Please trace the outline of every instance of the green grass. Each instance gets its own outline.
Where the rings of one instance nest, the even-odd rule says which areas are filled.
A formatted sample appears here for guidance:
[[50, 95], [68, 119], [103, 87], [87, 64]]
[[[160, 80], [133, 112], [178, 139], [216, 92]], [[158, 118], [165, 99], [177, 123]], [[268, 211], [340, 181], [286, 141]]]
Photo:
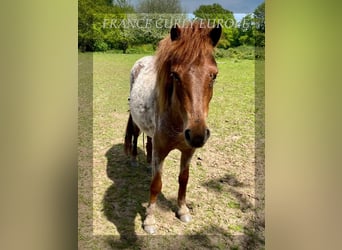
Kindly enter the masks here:
[[[174, 216], [178, 186], [177, 177], [179, 169], [179, 152], [173, 150], [165, 161], [163, 180], [163, 189], [158, 201], [158, 207], [156, 215], [159, 237], [148, 236], [140, 237], [145, 234], [142, 228], [142, 221], [149, 194], [150, 174], [146, 166], [142, 135], [139, 139], [139, 167], [132, 169], [129, 165], [129, 160], [123, 153], [122, 147], [126, 123], [128, 118], [129, 72], [136, 59], [148, 54], [93, 53], [93, 87], [90, 91], [87, 79], [92, 75], [80, 72], [81, 76], [86, 75], [80, 84], [80, 145], [86, 144], [86, 134], [93, 131], [93, 167], [91, 176], [88, 169], [82, 165], [79, 171], [81, 197], [79, 203], [83, 210], [79, 224], [79, 237], [81, 241], [91, 243], [94, 249], [128, 248], [132, 249], [167, 248], [172, 241], [173, 247], [204, 249], [211, 248], [226, 249], [238, 247], [242, 249], [249, 242], [245, 238], [235, 237], [236, 233], [243, 234], [242, 228], [254, 228], [254, 200], [250, 197], [255, 197], [254, 175], [255, 131], [255, 87], [254, 60], [239, 60], [224, 58], [217, 58], [219, 73], [214, 89], [214, 94], [210, 107], [208, 122], [212, 135], [204, 147], [196, 151], [191, 164], [187, 196], [187, 200], [193, 219], [188, 225], [180, 222]], [[93, 124], [89, 127], [89, 114], [86, 97], [92, 90]], [[91, 211], [93, 230], [90, 237], [85, 227], [88, 225], [86, 219]], [[92, 194], [86, 193], [89, 189], [84, 188], [88, 183], [92, 183]], [[263, 238], [262, 227], [257, 237]], [[88, 54], [80, 54], [81, 61]], [[81, 154], [80, 158], [86, 158], [85, 154]], [[81, 67], [84, 71], [90, 68]], [[89, 201], [91, 195], [93, 202]]]
[[240, 204], [236, 202], [232, 201], [229, 201], [228, 203], [228, 207], [231, 208], [240, 208]]
[[243, 45], [243, 46], [229, 48], [229, 49], [216, 48], [215, 52], [215, 56], [218, 58], [225, 58], [234, 59], [235, 61], [240, 60], [253, 60], [256, 58], [263, 59], [265, 58], [261, 56], [260, 50], [262, 50], [262, 48], [257, 48], [253, 46], [247, 46]]
[[[142, 45], [130, 45], [127, 50], [126, 53], [127, 54], [153, 54], [155, 50], [154, 46], [151, 44], [144, 44]], [[113, 49], [106, 52], [108, 54], [122, 54], [123, 52], [122, 50], [114, 49]]]

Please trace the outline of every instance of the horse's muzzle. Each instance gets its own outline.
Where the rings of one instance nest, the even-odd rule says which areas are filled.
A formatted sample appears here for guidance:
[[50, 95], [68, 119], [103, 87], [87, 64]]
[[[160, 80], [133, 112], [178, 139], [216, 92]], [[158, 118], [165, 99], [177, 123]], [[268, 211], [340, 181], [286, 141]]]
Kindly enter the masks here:
[[184, 132], [184, 136], [186, 141], [191, 147], [196, 148], [202, 147], [210, 136], [210, 130], [207, 128], [205, 128], [203, 132], [195, 131], [197, 130], [186, 129]]

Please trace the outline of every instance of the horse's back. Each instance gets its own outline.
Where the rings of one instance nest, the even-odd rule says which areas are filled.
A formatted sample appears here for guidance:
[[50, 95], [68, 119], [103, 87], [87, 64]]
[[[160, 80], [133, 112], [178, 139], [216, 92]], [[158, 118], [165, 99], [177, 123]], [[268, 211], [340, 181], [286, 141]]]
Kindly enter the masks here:
[[130, 95], [130, 110], [133, 120], [143, 132], [152, 137], [154, 132], [155, 126], [155, 94], [156, 74], [154, 62], [155, 58], [152, 56], [147, 56], [138, 60], [131, 69], [130, 86], [131, 90]]

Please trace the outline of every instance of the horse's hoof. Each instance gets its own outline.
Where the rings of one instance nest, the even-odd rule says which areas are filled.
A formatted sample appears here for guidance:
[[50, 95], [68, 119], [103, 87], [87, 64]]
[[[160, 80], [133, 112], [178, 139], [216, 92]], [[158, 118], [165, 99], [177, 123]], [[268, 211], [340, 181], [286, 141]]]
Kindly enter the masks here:
[[[150, 214], [148, 214], [145, 219], [143, 223], [143, 227], [146, 233], [147, 232], [149, 234], [153, 234], [157, 231], [156, 230], [155, 224], [156, 225], [154, 216]], [[147, 212], [152, 212], [148, 210], [152, 210], [154, 208], [153, 205], [151, 209], [151, 207], [147, 208]]]
[[191, 216], [189, 210], [186, 205], [182, 205], [177, 212], [176, 215], [181, 221], [187, 223], [191, 221]]
[[186, 223], [190, 222], [192, 218], [190, 214], [184, 214], [180, 216], [179, 215], [179, 219], [183, 222]]
[[144, 227], [144, 231], [148, 233], [149, 234], [155, 234], [156, 230], [155, 226], [153, 225], [145, 225]]

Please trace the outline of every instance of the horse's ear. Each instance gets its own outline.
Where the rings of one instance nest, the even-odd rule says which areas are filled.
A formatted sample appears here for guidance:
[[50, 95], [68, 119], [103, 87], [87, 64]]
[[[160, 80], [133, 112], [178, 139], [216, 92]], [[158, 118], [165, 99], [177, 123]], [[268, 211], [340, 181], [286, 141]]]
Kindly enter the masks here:
[[212, 43], [213, 46], [215, 47], [220, 39], [222, 31], [222, 28], [220, 24], [216, 25], [210, 32], [210, 36]]
[[180, 36], [180, 29], [176, 23], [175, 25], [173, 25], [170, 32], [171, 40], [173, 41], [177, 40]]

